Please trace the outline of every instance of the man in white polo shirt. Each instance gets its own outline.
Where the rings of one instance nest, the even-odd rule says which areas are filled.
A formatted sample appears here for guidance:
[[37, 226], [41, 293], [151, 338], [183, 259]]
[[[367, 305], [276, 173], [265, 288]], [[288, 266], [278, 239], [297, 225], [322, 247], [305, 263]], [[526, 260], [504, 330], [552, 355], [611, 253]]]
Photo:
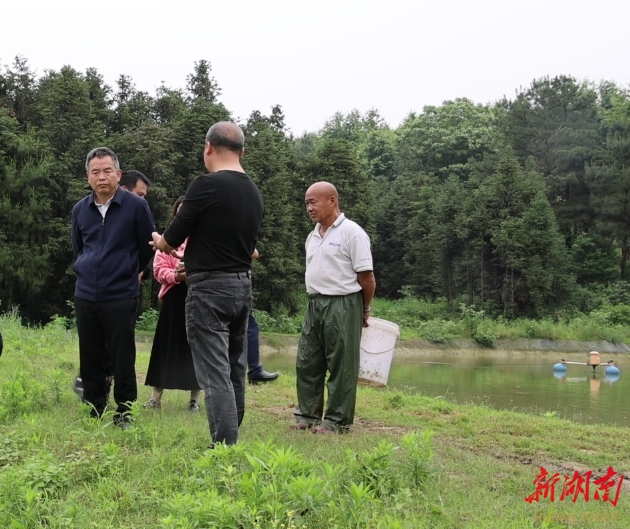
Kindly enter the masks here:
[[[361, 331], [368, 323], [375, 286], [369, 237], [359, 225], [348, 219], [340, 212], [338, 195], [334, 186], [327, 182], [318, 182], [308, 189], [305, 196], [307, 212], [316, 225], [306, 240], [306, 268], [305, 281], [309, 300], [298, 348], [296, 366], [298, 406], [295, 412], [297, 422], [291, 428], [299, 430], [312, 428], [312, 433], [346, 432], [353, 423], [358, 379]], [[324, 384], [328, 387], [328, 402], [324, 413]], [[326, 373], [330, 373], [326, 383]]]

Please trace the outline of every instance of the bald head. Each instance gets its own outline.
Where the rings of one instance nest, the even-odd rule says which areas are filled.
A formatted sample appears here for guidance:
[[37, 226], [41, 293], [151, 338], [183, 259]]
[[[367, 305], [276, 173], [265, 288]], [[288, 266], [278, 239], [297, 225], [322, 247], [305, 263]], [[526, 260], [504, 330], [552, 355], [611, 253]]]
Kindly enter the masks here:
[[309, 187], [305, 195], [305, 204], [309, 215], [314, 222], [320, 223], [325, 230], [335, 221], [340, 214], [338, 194], [335, 186], [327, 182], [317, 182]]
[[206, 143], [208, 143], [219, 153], [228, 150], [240, 156], [244, 148], [244, 134], [239, 126], [231, 122], [222, 121], [212, 125], [208, 131], [206, 137]]
[[310, 186], [307, 191], [305, 195], [316, 195], [326, 199], [333, 197], [338, 204], [338, 193], [334, 185], [324, 181], [321, 182], [318, 182]]

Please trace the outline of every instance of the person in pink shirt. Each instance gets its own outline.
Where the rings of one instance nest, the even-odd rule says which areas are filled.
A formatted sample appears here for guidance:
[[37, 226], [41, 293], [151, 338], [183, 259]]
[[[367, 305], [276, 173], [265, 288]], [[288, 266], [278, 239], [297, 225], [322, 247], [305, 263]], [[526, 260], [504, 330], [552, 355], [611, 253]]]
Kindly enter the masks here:
[[[161, 400], [164, 389], [190, 390], [191, 394], [188, 407], [189, 411], [199, 411], [201, 391], [196, 379], [191, 350], [187, 342], [185, 315], [185, 303], [187, 294], [186, 275], [183, 262], [178, 258], [158, 250], [155, 255], [153, 266], [154, 276], [161, 286], [158, 296], [162, 304], [153, 342], [145, 384], [153, 387], [152, 397], [144, 406], [156, 409], [161, 408]], [[172, 217], [174, 218], [184, 198], [179, 196], [174, 205]], [[185, 242], [177, 250], [178, 255], [184, 255]]]

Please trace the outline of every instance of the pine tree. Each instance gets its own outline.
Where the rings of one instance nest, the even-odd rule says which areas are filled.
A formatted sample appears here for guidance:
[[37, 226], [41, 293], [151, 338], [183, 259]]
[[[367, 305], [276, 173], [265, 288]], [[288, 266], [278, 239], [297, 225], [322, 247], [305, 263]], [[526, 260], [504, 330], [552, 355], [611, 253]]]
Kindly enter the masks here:
[[18, 305], [23, 316], [34, 319], [45, 317], [48, 308], [39, 296], [51, 272], [50, 254], [51, 210], [47, 194], [47, 183], [51, 159], [42, 148], [33, 132], [20, 133], [18, 121], [8, 115], [7, 110], [0, 110], [0, 243], [2, 247], [0, 254], [0, 301], [4, 310]]
[[271, 115], [267, 117], [256, 111], [251, 114], [244, 129], [246, 136], [245, 156], [242, 161], [244, 168], [258, 186], [265, 202], [265, 217], [257, 248], [261, 254], [253, 268], [255, 303], [256, 308], [275, 313], [287, 310], [292, 313], [298, 309], [297, 294], [302, 289], [304, 268], [302, 247], [306, 234], [301, 219], [303, 199], [302, 191], [294, 179], [295, 169], [294, 155], [284, 130], [284, 120], [281, 107], [273, 107]]

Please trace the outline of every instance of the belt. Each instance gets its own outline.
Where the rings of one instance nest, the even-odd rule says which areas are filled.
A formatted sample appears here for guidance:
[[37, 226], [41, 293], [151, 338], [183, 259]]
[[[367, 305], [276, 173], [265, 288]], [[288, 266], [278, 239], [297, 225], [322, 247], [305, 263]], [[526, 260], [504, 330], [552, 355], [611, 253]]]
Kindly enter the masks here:
[[186, 282], [187, 286], [209, 278], [235, 278], [235, 277], [240, 279], [247, 278], [251, 279], [251, 271], [236, 272], [214, 271], [208, 271], [206, 272], [198, 272], [191, 275], [187, 277]]

